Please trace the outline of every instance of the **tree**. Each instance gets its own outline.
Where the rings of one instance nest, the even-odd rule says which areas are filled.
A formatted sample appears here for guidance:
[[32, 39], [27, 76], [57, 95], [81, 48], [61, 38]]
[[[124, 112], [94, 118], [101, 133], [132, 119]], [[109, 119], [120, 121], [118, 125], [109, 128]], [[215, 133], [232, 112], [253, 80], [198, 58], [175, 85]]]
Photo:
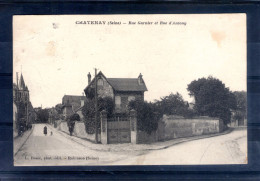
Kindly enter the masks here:
[[169, 96], [162, 97], [161, 100], [157, 100], [155, 103], [155, 106], [156, 104], [158, 110], [161, 114], [176, 115], [185, 116], [188, 111], [188, 107], [189, 107], [187, 103], [183, 100], [182, 96], [177, 92], [176, 94], [171, 93]]
[[47, 123], [48, 122], [49, 114], [48, 110], [46, 109], [40, 109], [37, 113], [38, 122], [43, 123]]
[[134, 101], [130, 101], [128, 106], [129, 110], [129, 111], [133, 109], [137, 111], [137, 129], [143, 131], [144, 131], [149, 134], [153, 133], [152, 132], [157, 130], [158, 126], [158, 122], [162, 115], [160, 114], [158, 110], [158, 106], [156, 104], [152, 103], [145, 102], [140, 100], [132, 100]]
[[244, 91], [235, 91], [234, 94], [236, 98], [236, 102], [237, 108], [236, 108], [234, 117], [235, 119], [240, 121], [244, 119], [245, 117], [246, 119], [247, 113], [247, 93]]
[[[86, 131], [88, 134], [93, 134], [95, 130], [95, 121], [94, 116], [95, 118], [95, 103], [94, 99], [87, 99], [82, 109], [82, 113], [85, 119], [85, 123]], [[100, 113], [101, 111], [106, 110], [107, 112], [107, 117], [109, 118], [113, 116], [114, 112], [114, 107], [115, 107], [113, 99], [110, 97], [103, 97], [105, 98], [99, 97], [98, 100], [98, 111], [97, 109], [98, 115], [98, 128], [100, 128]]]
[[69, 129], [70, 135], [71, 137], [74, 130], [75, 125], [75, 121], [80, 121], [80, 116], [76, 113], [72, 114], [67, 120], [67, 124]]
[[62, 114], [62, 109], [63, 105], [62, 104], [58, 104], [55, 106], [55, 110], [56, 110], [58, 114]]
[[187, 90], [189, 91], [191, 96], [194, 96], [195, 100], [195, 104], [194, 108], [198, 113], [200, 115], [214, 117], [216, 117], [223, 120], [225, 125], [229, 123], [231, 118], [231, 109], [236, 109], [236, 102], [235, 95], [227, 88], [225, 86], [220, 80], [210, 76], [207, 78], [201, 78], [197, 80], [192, 81], [188, 86]]

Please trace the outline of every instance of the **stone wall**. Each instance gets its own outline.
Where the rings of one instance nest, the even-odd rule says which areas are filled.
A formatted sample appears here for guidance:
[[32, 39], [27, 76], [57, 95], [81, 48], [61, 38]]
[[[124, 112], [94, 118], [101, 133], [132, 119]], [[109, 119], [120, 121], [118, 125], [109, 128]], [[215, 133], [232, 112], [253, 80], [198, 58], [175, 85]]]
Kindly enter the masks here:
[[134, 100], [137, 100], [144, 101], [144, 94], [141, 92], [123, 92], [117, 91], [116, 93], [115, 91], [115, 96], [120, 96], [121, 98], [121, 104], [120, 108], [117, 108], [116, 106], [115, 111], [118, 113], [122, 112], [126, 112], [128, 108], [127, 108], [129, 101], [130, 103], [129, 98], [130, 96], [130, 98], [134, 97]]
[[74, 132], [73, 134], [78, 137], [87, 139], [94, 142], [95, 140], [95, 134], [88, 134], [85, 129], [85, 125], [83, 121], [79, 121], [81, 122], [77, 122], [75, 123]]
[[137, 142], [138, 144], [151, 143], [158, 141], [158, 135], [156, 131], [154, 131], [150, 134], [149, 134], [144, 131], [137, 131]]
[[65, 132], [65, 133], [69, 134], [69, 129], [67, 125], [67, 122], [65, 121], [60, 121], [57, 127], [58, 130], [61, 131]]
[[111, 86], [103, 76], [101, 76], [101, 78], [103, 81], [103, 86], [98, 85], [97, 88], [97, 90], [98, 96], [103, 97], [109, 97], [114, 98], [113, 89]]
[[158, 136], [158, 140], [162, 141], [164, 140], [168, 140], [176, 138], [188, 137], [202, 135], [218, 133], [223, 131], [224, 127], [223, 122], [218, 119], [206, 117], [200, 117], [192, 119], [186, 119], [181, 117], [169, 116], [164, 115], [162, 120], [160, 121], [157, 132]]
[[[85, 125], [83, 121], [78, 121], [80, 122], [75, 122], [74, 130], [72, 135], [77, 137], [86, 139], [90, 141], [95, 141], [95, 134], [90, 134], [86, 133], [85, 129]], [[65, 121], [57, 121], [57, 129], [60, 131], [62, 131], [68, 134], [69, 134], [69, 129], [67, 125], [67, 122]]]

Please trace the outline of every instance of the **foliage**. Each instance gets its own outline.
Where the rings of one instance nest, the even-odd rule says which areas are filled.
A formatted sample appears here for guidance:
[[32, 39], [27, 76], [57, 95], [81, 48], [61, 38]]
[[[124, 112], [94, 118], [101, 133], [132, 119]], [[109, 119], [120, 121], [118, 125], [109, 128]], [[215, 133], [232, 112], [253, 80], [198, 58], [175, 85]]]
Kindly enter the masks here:
[[62, 114], [62, 104], [58, 104], [55, 106], [55, 110], [56, 110], [58, 114]]
[[91, 87], [89, 87], [86, 92], [86, 95], [87, 99], [94, 99], [95, 95], [95, 88]]
[[129, 111], [133, 109], [137, 111], [137, 129], [143, 131], [147, 132], [149, 134], [153, 133], [152, 132], [157, 130], [159, 118], [160, 119], [162, 116], [158, 111], [158, 107], [156, 104], [152, 103], [145, 102], [140, 100], [132, 100], [134, 101], [130, 101], [128, 106], [129, 110]]
[[75, 121], [80, 121], [80, 117], [79, 114], [75, 113], [73, 114], [69, 117], [70, 120]]
[[18, 105], [18, 120], [19, 120], [26, 117], [26, 104], [23, 102], [19, 102]]
[[157, 100], [155, 103], [156, 107], [157, 105], [157, 109], [161, 114], [174, 115], [184, 116], [188, 115], [190, 116], [194, 113], [192, 111], [188, 109], [189, 107], [188, 103], [184, 101], [182, 96], [177, 92], [176, 94], [171, 93], [169, 96], [162, 97], [161, 100]]
[[235, 111], [234, 119], [237, 120], [242, 120], [247, 117], [247, 93], [244, 91], [235, 91], [234, 94], [236, 98], [236, 101], [237, 107]]
[[69, 116], [71, 117], [68, 117], [66, 121], [67, 121], [68, 128], [69, 128], [70, 135], [71, 137], [74, 130], [75, 125], [75, 121], [80, 121], [80, 116], [76, 113], [73, 114]]
[[48, 122], [49, 114], [48, 109], [40, 109], [37, 113], [37, 119], [39, 123], [47, 123]]
[[188, 86], [187, 90], [189, 91], [191, 96], [194, 96], [195, 100], [195, 104], [194, 108], [198, 113], [200, 115], [208, 116], [213, 117], [217, 117], [223, 120], [224, 124], [228, 124], [230, 122], [231, 114], [231, 109], [236, 109], [236, 102], [235, 95], [227, 88], [225, 86], [219, 79], [214, 78], [210, 76], [211, 77], [205, 78], [201, 78], [197, 80], [192, 81]]
[[[87, 100], [82, 109], [82, 113], [85, 119], [85, 123], [86, 131], [88, 134], [93, 134], [95, 129], [95, 118], [94, 120], [95, 114], [95, 100], [93, 99], [87, 99]], [[98, 127], [100, 130], [100, 112], [104, 110], [108, 111], [107, 112], [107, 117], [109, 118], [113, 116], [114, 110], [114, 102], [112, 98], [110, 97], [106, 97], [102, 98], [100, 97], [97, 102], [98, 102], [97, 118], [98, 122]]]

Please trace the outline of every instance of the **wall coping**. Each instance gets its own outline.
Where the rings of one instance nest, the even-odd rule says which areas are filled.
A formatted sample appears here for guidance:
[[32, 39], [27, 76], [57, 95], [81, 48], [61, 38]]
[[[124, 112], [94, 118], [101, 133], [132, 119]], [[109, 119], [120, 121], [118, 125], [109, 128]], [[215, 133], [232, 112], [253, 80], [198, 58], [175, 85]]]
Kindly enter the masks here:
[[190, 118], [186, 118], [181, 116], [171, 115], [165, 115], [164, 113], [163, 117], [163, 121], [164, 119], [171, 120], [220, 120], [220, 119], [215, 117], [201, 116]]

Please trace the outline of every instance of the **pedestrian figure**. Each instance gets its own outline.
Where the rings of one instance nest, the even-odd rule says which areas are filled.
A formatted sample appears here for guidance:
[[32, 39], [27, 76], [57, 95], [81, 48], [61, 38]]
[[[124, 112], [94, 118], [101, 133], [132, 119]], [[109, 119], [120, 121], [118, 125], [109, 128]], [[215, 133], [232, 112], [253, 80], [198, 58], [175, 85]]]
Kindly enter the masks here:
[[54, 135], [53, 134], [52, 130], [50, 133], [50, 136]]
[[47, 126], [45, 126], [44, 129], [44, 131], [43, 131], [46, 137], [47, 133]]

